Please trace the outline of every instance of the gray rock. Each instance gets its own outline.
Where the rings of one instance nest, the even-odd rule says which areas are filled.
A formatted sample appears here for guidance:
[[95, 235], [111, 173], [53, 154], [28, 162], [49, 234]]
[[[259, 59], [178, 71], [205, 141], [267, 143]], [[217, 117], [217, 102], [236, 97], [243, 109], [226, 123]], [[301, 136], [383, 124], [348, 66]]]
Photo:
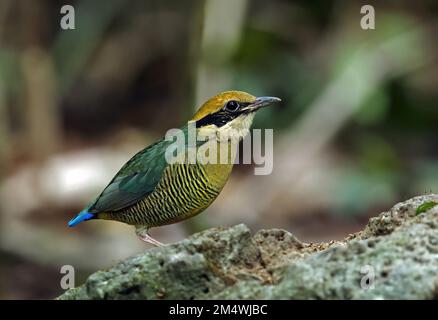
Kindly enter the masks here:
[[109, 269], [92, 274], [84, 285], [66, 292], [57, 299], [277, 299], [438, 299], [438, 205], [420, 213], [416, 212], [418, 207], [424, 203], [432, 201], [438, 202], [438, 194], [417, 197], [396, 205], [391, 210], [371, 219], [363, 231], [349, 236], [343, 241], [317, 244], [308, 244], [300, 241], [287, 231], [277, 229], [261, 230], [253, 236], [246, 226], [238, 225], [228, 229], [215, 228], [196, 234], [181, 242], [160, 248], [153, 248], [142, 254], [128, 259]]

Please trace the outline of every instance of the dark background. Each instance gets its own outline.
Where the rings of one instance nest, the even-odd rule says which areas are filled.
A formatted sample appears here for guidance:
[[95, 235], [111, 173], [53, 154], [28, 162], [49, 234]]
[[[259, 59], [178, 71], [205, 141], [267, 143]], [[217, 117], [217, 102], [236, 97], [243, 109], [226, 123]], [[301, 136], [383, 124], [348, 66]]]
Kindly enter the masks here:
[[[181, 126], [205, 99], [221, 91], [232, 89], [247, 91], [255, 95], [273, 95], [284, 99], [280, 106], [258, 112], [254, 128], [274, 128], [274, 172], [267, 176], [255, 176], [251, 166], [238, 165], [218, 200], [203, 214], [186, 222], [152, 230], [152, 235], [166, 243], [180, 240], [194, 232], [210, 227], [245, 223], [254, 231], [263, 228], [284, 228], [305, 241], [314, 242], [340, 239], [363, 228], [369, 217], [389, 208], [397, 201], [438, 190], [438, 152], [436, 146], [438, 116], [437, 1], [431, 1], [258, 1], [240, 0], [176, 1], [104, 0], [52, 1], [0, 0], [0, 298], [53, 298], [64, 291], [59, 286], [61, 265], [74, 265], [78, 285], [91, 273], [148, 248], [137, 239], [131, 227], [116, 222], [93, 221], [69, 230], [65, 224], [101, 191], [120, 166], [138, 150], [162, 137], [168, 129]], [[376, 30], [362, 30], [360, 9], [363, 4], [373, 4], [376, 12]], [[65, 3], [75, 7], [75, 30], [62, 30], [60, 9]]]

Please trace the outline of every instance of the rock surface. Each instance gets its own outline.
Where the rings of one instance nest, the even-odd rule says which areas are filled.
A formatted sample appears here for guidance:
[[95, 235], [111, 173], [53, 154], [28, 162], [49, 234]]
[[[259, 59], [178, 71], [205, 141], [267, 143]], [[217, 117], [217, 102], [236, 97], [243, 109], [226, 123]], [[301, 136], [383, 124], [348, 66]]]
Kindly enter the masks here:
[[210, 229], [175, 244], [160, 248], [153, 248], [142, 254], [128, 259], [107, 270], [99, 271], [91, 275], [84, 285], [68, 291], [58, 299], [269, 299], [438, 299], [438, 206], [430, 208], [424, 212], [417, 214], [417, 208], [427, 202], [438, 202], [438, 196], [433, 194], [414, 198], [394, 206], [391, 210], [371, 219], [363, 231], [349, 236], [344, 241], [316, 244], [303, 243], [286, 231], [277, 229], [262, 230], [253, 235], [245, 225], [238, 225], [228, 229]]

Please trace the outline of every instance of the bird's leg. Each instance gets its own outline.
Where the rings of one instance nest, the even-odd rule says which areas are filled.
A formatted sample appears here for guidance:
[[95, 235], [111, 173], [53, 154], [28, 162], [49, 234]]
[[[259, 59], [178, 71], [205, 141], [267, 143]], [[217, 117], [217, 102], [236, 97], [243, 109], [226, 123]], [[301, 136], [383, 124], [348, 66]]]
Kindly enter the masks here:
[[149, 234], [145, 233], [146, 234], [139, 235], [139, 237], [141, 240], [151, 244], [155, 246], [160, 247], [161, 247], [166, 245], [152, 238]]
[[154, 239], [150, 236], [148, 232], [148, 228], [144, 227], [137, 227], [136, 229], [136, 233], [140, 240], [144, 241], [153, 245], [159, 247], [165, 246], [166, 245]]

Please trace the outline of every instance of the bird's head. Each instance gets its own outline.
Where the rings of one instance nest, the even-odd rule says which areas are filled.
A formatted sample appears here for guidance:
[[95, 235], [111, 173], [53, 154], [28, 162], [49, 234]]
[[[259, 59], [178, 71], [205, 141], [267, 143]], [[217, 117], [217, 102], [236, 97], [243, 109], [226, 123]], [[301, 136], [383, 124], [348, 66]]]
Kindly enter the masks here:
[[192, 121], [196, 121], [196, 126], [199, 133], [207, 135], [213, 133], [226, 139], [231, 137], [240, 139], [247, 135], [250, 128], [256, 111], [263, 107], [268, 106], [276, 102], [282, 101], [279, 98], [266, 96], [260, 97], [256, 97], [248, 93], [240, 91], [225, 91], [211, 98], [202, 105], [193, 117]]

